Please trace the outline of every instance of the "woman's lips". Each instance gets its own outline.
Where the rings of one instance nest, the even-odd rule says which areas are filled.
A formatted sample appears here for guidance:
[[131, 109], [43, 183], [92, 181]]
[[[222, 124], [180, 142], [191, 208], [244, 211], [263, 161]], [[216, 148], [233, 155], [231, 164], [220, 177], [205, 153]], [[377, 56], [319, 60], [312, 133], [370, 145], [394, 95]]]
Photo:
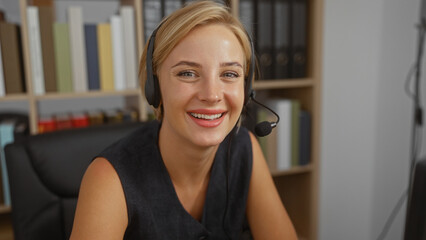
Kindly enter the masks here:
[[202, 127], [213, 128], [211, 127], [216, 127], [222, 123], [226, 114], [226, 111], [220, 110], [200, 109], [198, 110], [189, 111], [188, 114], [193, 121], [198, 125]]

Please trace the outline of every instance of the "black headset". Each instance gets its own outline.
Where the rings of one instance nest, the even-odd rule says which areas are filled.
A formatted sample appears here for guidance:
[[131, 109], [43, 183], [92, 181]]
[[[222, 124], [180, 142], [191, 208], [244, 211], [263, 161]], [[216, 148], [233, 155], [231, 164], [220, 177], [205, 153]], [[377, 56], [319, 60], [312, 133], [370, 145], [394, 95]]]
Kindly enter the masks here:
[[[153, 58], [154, 46], [157, 30], [162, 26], [162, 22], [153, 32], [150, 37], [147, 51], [146, 60], [146, 66], [147, 78], [145, 84], [145, 95], [147, 102], [155, 108], [159, 106], [161, 99], [161, 95], [158, 78], [153, 72]], [[255, 64], [254, 49], [252, 40], [249, 34], [247, 34], [250, 43], [251, 53], [251, 59], [250, 63], [249, 72], [245, 81], [245, 92], [244, 105], [246, 105], [249, 99], [253, 97], [252, 82], [254, 74]]]

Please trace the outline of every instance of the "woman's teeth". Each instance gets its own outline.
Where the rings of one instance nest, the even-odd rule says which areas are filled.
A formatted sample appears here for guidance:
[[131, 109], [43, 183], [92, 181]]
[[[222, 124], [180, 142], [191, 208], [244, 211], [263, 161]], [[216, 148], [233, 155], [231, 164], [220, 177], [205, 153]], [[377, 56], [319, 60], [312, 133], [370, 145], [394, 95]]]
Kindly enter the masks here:
[[190, 113], [192, 116], [199, 119], [212, 120], [220, 118], [223, 115], [221, 114], [216, 114], [210, 115], [204, 114], [194, 113]]

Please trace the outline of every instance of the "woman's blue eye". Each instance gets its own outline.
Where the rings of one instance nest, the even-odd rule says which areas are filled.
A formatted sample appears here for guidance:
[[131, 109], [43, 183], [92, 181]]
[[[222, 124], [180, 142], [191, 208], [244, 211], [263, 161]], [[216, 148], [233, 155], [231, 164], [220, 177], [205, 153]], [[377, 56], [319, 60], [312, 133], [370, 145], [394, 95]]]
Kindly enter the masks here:
[[230, 72], [225, 72], [224, 75], [224, 77], [231, 78], [238, 78], [239, 76], [239, 74], [238, 73]]
[[195, 73], [188, 71], [184, 71], [179, 73], [178, 72], [178, 76], [183, 77], [195, 77]]

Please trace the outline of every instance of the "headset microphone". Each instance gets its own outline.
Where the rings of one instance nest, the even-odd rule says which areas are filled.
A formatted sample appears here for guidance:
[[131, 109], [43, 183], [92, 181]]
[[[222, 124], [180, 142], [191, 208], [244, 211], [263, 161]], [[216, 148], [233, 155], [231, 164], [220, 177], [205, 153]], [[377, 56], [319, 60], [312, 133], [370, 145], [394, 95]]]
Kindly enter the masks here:
[[252, 93], [250, 96], [251, 100], [257, 104], [265, 108], [271, 112], [277, 117], [277, 121], [276, 122], [272, 122], [264, 121], [256, 124], [255, 129], [255, 134], [260, 137], [263, 137], [269, 135], [272, 131], [272, 129], [276, 127], [280, 119], [278, 114], [270, 108], [263, 104], [257, 101], [254, 97], [254, 92], [252, 92]]

